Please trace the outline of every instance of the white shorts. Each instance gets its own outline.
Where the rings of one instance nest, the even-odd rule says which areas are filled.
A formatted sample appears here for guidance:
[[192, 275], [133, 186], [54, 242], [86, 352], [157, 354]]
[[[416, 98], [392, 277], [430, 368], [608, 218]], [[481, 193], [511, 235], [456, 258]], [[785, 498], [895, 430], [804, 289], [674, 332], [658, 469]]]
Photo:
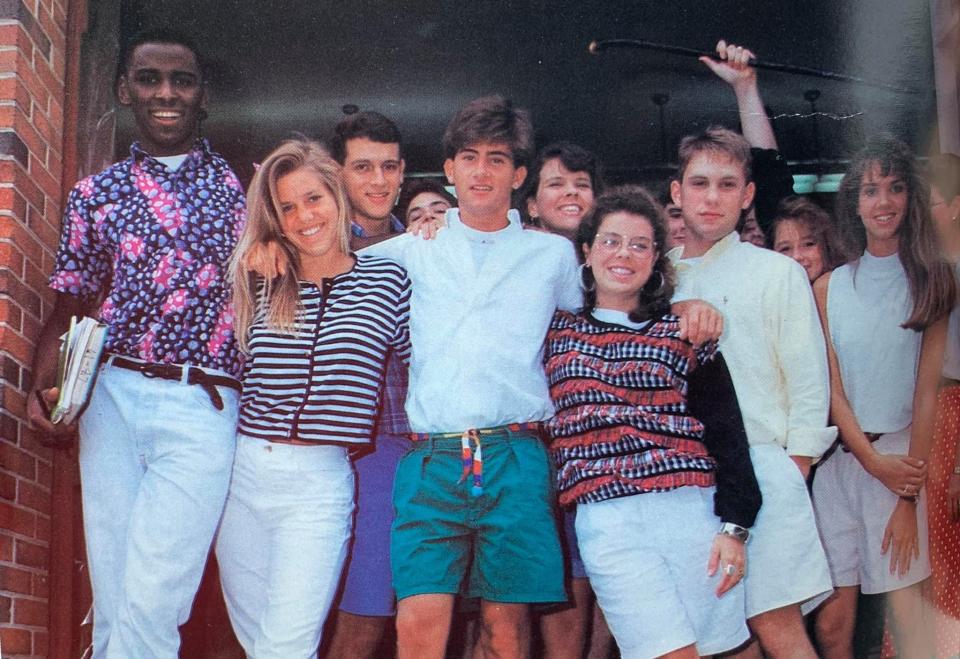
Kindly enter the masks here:
[[745, 582], [746, 592], [746, 612], [748, 618], [792, 604], [798, 604], [816, 596], [830, 591], [832, 587], [827, 561], [818, 533], [813, 509], [804, 479], [796, 465], [780, 446], [773, 444], [750, 446], [750, 455], [763, 499], [761, 508], [747, 544], [748, 566]]
[[[899, 498], [878, 480], [866, 472], [852, 453], [838, 450], [818, 469], [814, 480], [813, 499], [823, 543], [826, 550], [834, 585], [838, 587], [860, 585], [863, 593], [872, 594], [893, 591], [921, 581], [930, 575], [926, 505], [925, 496], [921, 496], [916, 512], [920, 547], [920, 558], [912, 561], [909, 571], [902, 578], [890, 572], [890, 554], [881, 555], [881, 546], [887, 523]], [[883, 435], [872, 445], [880, 454], [907, 454], [911, 432], [909, 427], [900, 431]]]
[[711, 655], [736, 648], [748, 639], [749, 633], [745, 623], [743, 586], [739, 584], [719, 598], [714, 594], [722, 574], [707, 577], [707, 566], [714, 538], [721, 522], [712, 512], [714, 488], [688, 486], [665, 492], [646, 493], [576, 506], [576, 532], [586, 571], [604, 616], [624, 659], [655, 657], [695, 643], [699, 655]]

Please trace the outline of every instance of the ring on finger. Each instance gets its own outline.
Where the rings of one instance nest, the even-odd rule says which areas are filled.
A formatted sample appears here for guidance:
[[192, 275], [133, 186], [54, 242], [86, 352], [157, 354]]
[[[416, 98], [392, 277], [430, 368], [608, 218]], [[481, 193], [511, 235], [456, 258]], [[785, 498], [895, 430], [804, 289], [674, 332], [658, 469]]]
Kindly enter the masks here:
[[729, 576], [733, 576], [736, 573], [737, 569], [733, 564], [727, 564], [724, 568], [724, 573]]

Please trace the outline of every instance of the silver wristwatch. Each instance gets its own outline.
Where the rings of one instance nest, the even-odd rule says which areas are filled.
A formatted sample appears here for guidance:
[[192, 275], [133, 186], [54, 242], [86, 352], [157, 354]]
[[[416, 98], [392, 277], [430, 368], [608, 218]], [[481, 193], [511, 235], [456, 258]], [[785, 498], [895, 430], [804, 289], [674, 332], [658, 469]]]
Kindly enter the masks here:
[[748, 541], [750, 534], [748, 529], [730, 522], [723, 522], [717, 534], [730, 536], [744, 543]]

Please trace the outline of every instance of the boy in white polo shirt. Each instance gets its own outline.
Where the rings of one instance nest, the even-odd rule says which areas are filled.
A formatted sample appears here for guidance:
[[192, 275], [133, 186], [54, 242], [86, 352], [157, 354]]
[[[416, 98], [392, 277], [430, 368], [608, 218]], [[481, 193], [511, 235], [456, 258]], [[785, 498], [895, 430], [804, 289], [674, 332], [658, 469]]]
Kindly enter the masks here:
[[715, 305], [724, 316], [724, 330], [720, 341], [737, 393], [764, 502], [748, 543], [749, 569], [745, 579], [748, 622], [766, 654], [773, 657], [816, 657], [804, 628], [799, 603], [831, 589], [830, 577], [805, 484], [810, 465], [832, 444], [837, 431], [827, 425], [829, 400], [828, 375], [823, 337], [809, 283], [802, 269], [788, 257], [741, 242], [734, 229], [742, 211], [751, 204], [755, 186], [750, 180], [750, 146], [740, 135], [724, 128], [711, 128], [699, 135], [686, 137], [680, 144], [678, 179], [671, 183], [672, 198], [681, 208], [686, 226], [686, 243], [670, 252], [679, 279], [675, 299], [699, 298]]

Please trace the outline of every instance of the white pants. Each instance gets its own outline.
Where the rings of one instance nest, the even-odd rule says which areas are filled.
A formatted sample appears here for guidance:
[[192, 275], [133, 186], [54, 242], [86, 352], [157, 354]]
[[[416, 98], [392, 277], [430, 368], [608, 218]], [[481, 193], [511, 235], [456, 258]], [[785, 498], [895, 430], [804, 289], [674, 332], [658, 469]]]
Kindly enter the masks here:
[[176, 658], [180, 640], [178, 628], [188, 617], [225, 499], [234, 452], [238, 392], [218, 386], [225, 407], [219, 412], [200, 386], [153, 378], [111, 366], [103, 366], [89, 406], [80, 421], [80, 465], [84, 526], [94, 604], [93, 658], [129, 659]]
[[351, 531], [354, 496], [354, 478], [346, 447], [327, 445], [308, 446], [273, 443], [240, 435], [227, 503], [216, 545], [222, 586], [233, 629], [248, 656], [257, 659], [294, 659], [315, 657], [323, 624], [337, 589]]

